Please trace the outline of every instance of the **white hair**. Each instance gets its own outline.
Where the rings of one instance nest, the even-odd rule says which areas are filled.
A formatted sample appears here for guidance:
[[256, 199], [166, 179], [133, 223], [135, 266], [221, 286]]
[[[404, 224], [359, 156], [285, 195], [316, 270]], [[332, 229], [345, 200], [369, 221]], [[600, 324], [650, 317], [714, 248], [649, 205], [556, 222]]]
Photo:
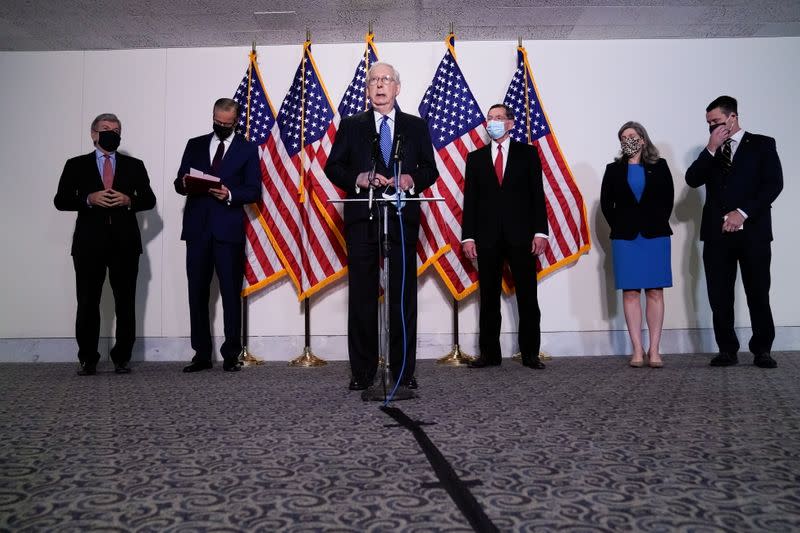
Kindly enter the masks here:
[[398, 70], [392, 65], [388, 63], [379, 61], [379, 62], [372, 63], [367, 73], [367, 81], [372, 77], [373, 70], [377, 67], [383, 66], [384, 67], [388, 67], [392, 72], [392, 76], [397, 84], [400, 85], [400, 75]]

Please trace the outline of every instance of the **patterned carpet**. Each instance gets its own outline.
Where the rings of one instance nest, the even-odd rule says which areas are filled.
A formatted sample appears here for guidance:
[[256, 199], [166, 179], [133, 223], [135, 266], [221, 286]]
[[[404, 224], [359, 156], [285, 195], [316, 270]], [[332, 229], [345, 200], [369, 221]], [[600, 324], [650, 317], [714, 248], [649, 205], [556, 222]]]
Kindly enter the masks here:
[[501, 367], [479, 370], [436, 366], [432, 360], [418, 363], [419, 398], [393, 404], [416, 423], [457, 479], [444, 480], [411, 431], [380, 410], [380, 402], [362, 402], [358, 392], [347, 392], [348, 366], [340, 361], [318, 369], [295, 369], [274, 362], [230, 375], [217, 366], [210, 372], [187, 376], [178, 363], [137, 363], [131, 375], [115, 375], [105, 362], [96, 377], [76, 377], [76, 364], [0, 364], [0, 531], [469, 531], [474, 529], [447, 489], [465, 490], [489, 521], [488, 531], [798, 531], [800, 521], [800, 353], [780, 353], [778, 370], [757, 370], [745, 355], [737, 368], [708, 368], [708, 356], [667, 356], [665, 369], [630, 369], [622, 357], [555, 358], [545, 371], [532, 371], [506, 359]]

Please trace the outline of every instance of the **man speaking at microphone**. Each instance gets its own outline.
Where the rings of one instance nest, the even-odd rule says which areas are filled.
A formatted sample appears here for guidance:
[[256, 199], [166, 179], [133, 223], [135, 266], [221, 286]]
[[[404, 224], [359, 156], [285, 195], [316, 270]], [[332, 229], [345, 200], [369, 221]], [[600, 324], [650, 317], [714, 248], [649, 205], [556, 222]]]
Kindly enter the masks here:
[[[382, 198], [384, 193], [393, 195], [397, 184], [407, 198], [414, 198], [434, 183], [438, 175], [427, 125], [421, 118], [401, 112], [394, 107], [401, 86], [399, 73], [391, 64], [376, 61], [367, 72], [367, 95], [371, 105], [371, 110], [342, 119], [325, 168], [327, 177], [349, 197], [367, 200], [372, 196]], [[348, 350], [351, 369], [350, 390], [364, 390], [371, 384], [377, 371], [379, 346], [378, 312], [379, 282], [379, 240], [382, 230], [378, 223], [380, 206], [370, 201], [344, 203], [345, 238], [347, 242], [349, 286], [348, 291]], [[420, 216], [420, 202], [406, 202], [400, 211], [393, 205], [388, 208], [390, 336], [389, 360], [392, 376], [404, 386], [418, 388], [415, 377], [417, 301], [416, 248]], [[407, 361], [403, 370], [404, 350]], [[405, 322], [405, 351], [403, 331]], [[401, 292], [403, 308], [401, 317]]]

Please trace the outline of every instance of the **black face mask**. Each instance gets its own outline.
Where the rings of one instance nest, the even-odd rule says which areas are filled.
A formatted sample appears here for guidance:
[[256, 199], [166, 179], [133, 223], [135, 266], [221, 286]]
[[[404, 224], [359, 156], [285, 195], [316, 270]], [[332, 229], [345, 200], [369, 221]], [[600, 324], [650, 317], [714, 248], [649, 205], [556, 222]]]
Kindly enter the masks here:
[[223, 140], [230, 136], [233, 132], [233, 126], [224, 126], [214, 123], [213, 126], [213, 130], [219, 139]]
[[120, 144], [121, 140], [120, 134], [114, 131], [108, 130], [106, 131], [99, 131], [97, 144], [104, 150], [108, 152], [112, 152], [116, 151]]

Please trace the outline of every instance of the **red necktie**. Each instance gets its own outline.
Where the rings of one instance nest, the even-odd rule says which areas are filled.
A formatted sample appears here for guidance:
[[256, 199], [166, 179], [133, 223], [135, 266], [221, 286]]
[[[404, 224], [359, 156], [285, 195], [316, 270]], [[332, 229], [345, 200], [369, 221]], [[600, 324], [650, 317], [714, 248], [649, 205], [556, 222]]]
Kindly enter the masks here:
[[498, 144], [498, 150], [496, 158], [494, 163], [495, 171], [498, 180], [498, 184], [502, 186], [503, 178], [503, 164], [502, 145]]
[[104, 155], [103, 172], [102, 180], [105, 189], [111, 189], [113, 184], [114, 178], [114, 172], [110, 157], [110, 155]]

